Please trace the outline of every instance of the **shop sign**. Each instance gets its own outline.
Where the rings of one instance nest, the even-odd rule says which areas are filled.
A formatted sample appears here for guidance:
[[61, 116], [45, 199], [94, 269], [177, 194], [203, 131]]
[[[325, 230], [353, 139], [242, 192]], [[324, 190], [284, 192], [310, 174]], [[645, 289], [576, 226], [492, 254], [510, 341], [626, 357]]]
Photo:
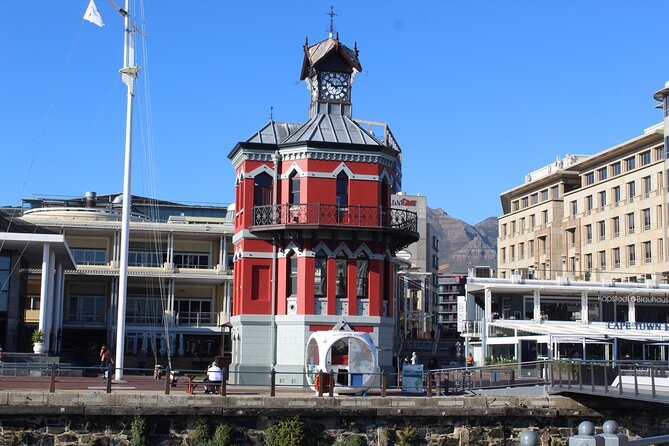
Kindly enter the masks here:
[[664, 331], [669, 331], [669, 323], [647, 322], [607, 322], [607, 329], [620, 330]]
[[402, 385], [401, 389], [403, 393], [423, 393], [423, 364], [405, 364], [402, 369]]
[[632, 293], [628, 295], [606, 295], [598, 294], [597, 298], [600, 302], [621, 303], [628, 303], [651, 304], [669, 304], [669, 297], [663, 296], [664, 297], [650, 296], [643, 296], [636, 294]]

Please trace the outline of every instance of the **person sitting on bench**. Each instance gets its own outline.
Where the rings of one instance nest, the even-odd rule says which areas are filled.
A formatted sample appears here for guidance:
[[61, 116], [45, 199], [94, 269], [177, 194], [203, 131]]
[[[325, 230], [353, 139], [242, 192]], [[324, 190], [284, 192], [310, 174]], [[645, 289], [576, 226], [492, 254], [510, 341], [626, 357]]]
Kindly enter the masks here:
[[220, 386], [222, 381], [223, 377], [222, 371], [215, 360], [208, 369], [207, 372], [207, 377], [204, 381], [206, 394], [211, 394], [215, 393], [216, 387]]

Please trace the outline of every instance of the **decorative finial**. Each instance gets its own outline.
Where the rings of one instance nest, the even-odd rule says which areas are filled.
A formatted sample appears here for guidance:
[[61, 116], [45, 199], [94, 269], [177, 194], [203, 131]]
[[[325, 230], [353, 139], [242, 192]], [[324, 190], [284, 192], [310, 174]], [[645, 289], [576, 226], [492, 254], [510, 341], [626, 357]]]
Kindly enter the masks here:
[[339, 14], [334, 13], [334, 8], [335, 7], [331, 6], [330, 12], [325, 14], [330, 16], [329, 35], [330, 38], [333, 38], [334, 32], [334, 17], [338, 15]]
[[270, 112], [269, 119], [270, 117], [270, 122], [273, 122], [273, 106], [270, 106]]
[[358, 56], [359, 52], [357, 48], [357, 41], [354, 41], [354, 51], [356, 56]]

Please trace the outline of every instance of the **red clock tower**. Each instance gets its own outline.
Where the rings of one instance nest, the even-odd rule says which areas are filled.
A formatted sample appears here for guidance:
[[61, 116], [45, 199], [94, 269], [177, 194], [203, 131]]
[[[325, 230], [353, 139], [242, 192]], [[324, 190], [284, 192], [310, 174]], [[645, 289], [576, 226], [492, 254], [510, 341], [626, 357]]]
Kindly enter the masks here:
[[380, 366], [390, 367], [394, 327], [393, 305], [395, 266], [392, 261], [395, 252], [418, 239], [416, 213], [390, 208], [390, 195], [398, 189], [401, 179], [401, 150], [386, 125], [384, 135], [377, 137], [351, 117], [351, 96], [355, 75], [361, 71], [357, 48], [351, 49], [332, 36], [313, 45], [305, 44], [301, 80], [305, 80], [311, 95], [308, 121], [302, 124], [270, 121], [245, 142], [238, 143], [228, 155], [236, 171], [235, 198], [234, 274], [231, 381], [243, 383], [267, 383], [269, 369], [276, 367], [278, 384], [302, 384], [306, 343], [312, 331], [329, 329], [344, 318], [354, 330], [369, 332], [378, 347], [386, 347], [379, 356]]

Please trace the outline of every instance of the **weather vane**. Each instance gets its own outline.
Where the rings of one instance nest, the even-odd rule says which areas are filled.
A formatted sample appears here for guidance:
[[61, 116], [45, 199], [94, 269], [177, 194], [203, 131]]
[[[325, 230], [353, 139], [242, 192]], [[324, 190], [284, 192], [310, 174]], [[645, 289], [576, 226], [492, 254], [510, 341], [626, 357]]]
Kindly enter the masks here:
[[339, 14], [334, 13], [334, 7], [332, 5], [330, 8], [330, 12], [328, 13], [324, 13], [329, 16], [330, 16], [330, 19], [329, 32], [331, 38], [334, 34], [334, 17], [338, 15]]
[[275, 107], [271, 106], [270, 107], [270, 116], [269, 114], [270, 121], [273, 121], [273, 108]]

